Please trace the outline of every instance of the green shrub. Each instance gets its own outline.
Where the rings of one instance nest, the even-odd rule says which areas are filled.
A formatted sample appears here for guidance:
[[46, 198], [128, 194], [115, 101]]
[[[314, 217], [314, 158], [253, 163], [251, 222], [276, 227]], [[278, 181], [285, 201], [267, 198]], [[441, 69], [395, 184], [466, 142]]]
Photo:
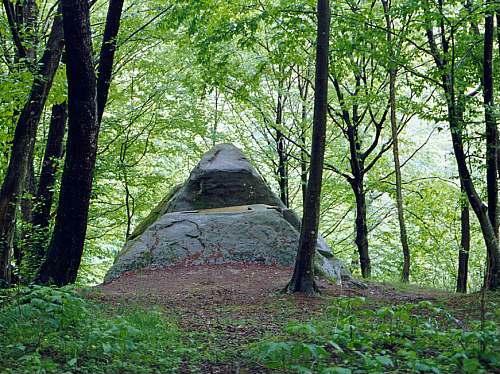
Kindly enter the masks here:
[[175, 325], [165, 320], [160, 312], [137, 310], [128, 312], [120, 316], [110, 316], [95, 305], [79, 296], [72, 288], [59, 289], [46, 287], [35, 286], [28, 288], [22, 288], [8, 294], [4, 292], [1, 299], [3, 306], [0, 310], [0, 373], [93, 373], [157, 373], [176, 372], [187, 349], [182, 346], [180, 334]]
[[249, 350], [250, 357], [270, 368], [302, 373], [374, 373], [397, 372], [447, 373], [455, 372], [468, 373], [486, 373], [500, 368], [500, 332], [496, 323], [489, 321], [468, 323], [468, 327], [444, 310], [428, 302], [385, 307], [376, 309], [363, 308], [364, 298], [338, 298], [324, 316], [307, 323], [293, 323], [284, 330], [282, 337], [263, 340], [251, 346]]

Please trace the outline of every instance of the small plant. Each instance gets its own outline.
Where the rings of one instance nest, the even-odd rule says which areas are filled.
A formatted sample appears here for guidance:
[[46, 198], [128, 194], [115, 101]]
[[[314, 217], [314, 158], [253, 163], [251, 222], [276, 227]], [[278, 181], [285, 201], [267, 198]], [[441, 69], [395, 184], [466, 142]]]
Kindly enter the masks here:
[[466, 373], [484, 373], [500, 368], [500, 331], [494, 322], [473, 322], [466, 328], [448, 312], [427, 301], [416, 304], [408, 304], [382, 307], [374, 310], [363, 307], [364, 298], [338, 298], [323, 316], [307, 323], [294, 323], [284, 329], [282, 337], [264, 340], [250, 347], [249, 352], [251, 357], [269, 368], [302, 373], [355, 373], [410, 372], [433, 373], [457, 372]]
[[81, 297], [71, 288], [56, 289], [47, 287], [34, 286], [27, 288], [20, 288], [3, 296], [4, 305], [0, 312], [0, 373], [12, 373], [139, 373], [176, 372], [183, 356], [190, 351], [181, 343], [181, 336], [175, 325], [165, 320], [161, 313], [156, 311], [131, 311], [119, 316], [109, 316], [95, 305]]

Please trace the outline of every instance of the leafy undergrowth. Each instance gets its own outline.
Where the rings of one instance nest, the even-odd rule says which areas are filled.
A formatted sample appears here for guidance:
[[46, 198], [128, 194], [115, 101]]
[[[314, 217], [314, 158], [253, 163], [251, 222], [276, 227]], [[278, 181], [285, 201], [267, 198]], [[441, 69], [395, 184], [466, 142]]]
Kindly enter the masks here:
[[[304, 323], [290, 322], [281, 332], [279, 336], [273, 335], [249, 346], [249, 356], [272, 369], [302, 373], [381, 373], [390, 372], [453, 373], [481, 373], [500, 372], [500, 332], [495, 321], [499, 317], [486, 312], [484, 322], [459, 320], [447, 310], [427, 301], [389, 306], [373, 309], [364, 297], [349, 298], [341, 297], [333, 300], [322, 316]], [[496, 307], [490, 303], [489, 307]]]
[[[93, 290], [85, 295], [70, 288], [59, 289], [43, 287], [20, 288], [0, 292], [0, 373], [63, 373], [67, 374], [136, 373], [310, 373], [462, 373], [500, 372], [499, 294], [488, 294], [481, 308], [481, 294], [458, 296], [450, 294], [407, 290], [403, 293], [388, 285], [370, 284], [366, 290], [324, 284], [322, 296], [314, 299], [280, 294], [276, 283], [250, 282], [234, 288], [230, 277], [214, 281], [213, 274], [221, 275], [222, 271], [205, 273], [210, 279], [201, 277], [191, 284], [183, 283], [182, 298], [178, 287], [164, 287], [163, 283], [151, 282], [151, 276], [126, 280], [127, 287], [115, 292], [119, 284]], [[144, 293], [139, 279], [152, 287]], [[252, 267], [256, 279], [263, 279], [262, 273]], [[243, 271], [235, 276], [234, 281], [245, 279]]]
[[2, 307], [0, 311], [0, 373], [67, 373], [158, 373], [177, 372], [183, 356], [193, 353], [184, 346], [181, 333], [174, 323], [168, 321], [160, 311], [147, 311], [132, 309], [120, 315], [110, 315], [106, 310], [83, 298], [70, 288], [57, 289], [53, 288], [35, 286], [30, 288], [20, 288], [2, 294]]

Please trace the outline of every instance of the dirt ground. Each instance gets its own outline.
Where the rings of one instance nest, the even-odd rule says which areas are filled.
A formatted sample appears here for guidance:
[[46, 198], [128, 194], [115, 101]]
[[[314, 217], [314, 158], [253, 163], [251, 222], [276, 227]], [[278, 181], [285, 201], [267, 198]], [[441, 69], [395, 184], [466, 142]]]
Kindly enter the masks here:
[[[256, 365], [249, 365], [238, 359], [239, 349], [267, 334], [278, 333], [283, 326], [291, 320], [305, 320], [326, 308], [334, 297], [343, 296], [363, 296], [370, 300], [370, 305], [393, 304], [433, 299], [443, 295], [435, 292], [413, 290], [404, 292], [391, 286], [370, 283], [363, 287], [350, 283], [337, 284], [318, 278], [321, 296], [312, 298], [299, 295], [287, 295], [279, 292], [284, 288], [291, 276], [293, 269], [281, 267], [255, 264], [226, 264], [222, 265], [179, 266], [160, 269], [150, 269], [127, 273], [110, 283], [98, 286], [93, 297], [102, 302], [119, 307], [135, 304], [142, 306], [160, 307], [168, 313], [177, 317], [184, 331], [199, 339], [205, 340], [212, 359], [202, 364], [195, 371], [205, 373], [267, 373], [265, 369]], [[183, 372], [188, 373], [194, 370], [186, 366]], [[233, 352], [228, 364], [227, 352]]]
[[282, 299], [292, 301], [297, 304], [304, 304], [313, 309], [323, 304], [329, 297], [342, 296], [364, 296], [382, 301], [403, 302], [411, 302], [433, 298], [437, 294], [422, 291], [402, 292], [393, 287], [370, 283], [366, 288], [347, 282], [337, 284], [318, 278], [318, 283], [321, 293], [318, 298], [290, 295], [282, 295], [280, 291], [284, 288], [291, 276], [293, 269], [284, 267], [255, 264], [226, 264], [222, 265], [177, 266], [159, 269], [146, 269], [126, 273], [119, 278], [107, 284], [100, 285], [96, 288], [104, 299], [111, 302], [133, 302], [159, 305], [169, 309], [185, 309], [191, 311], [202, 311], [210, 313], [222, 307], [236, 306], [252, 308]]

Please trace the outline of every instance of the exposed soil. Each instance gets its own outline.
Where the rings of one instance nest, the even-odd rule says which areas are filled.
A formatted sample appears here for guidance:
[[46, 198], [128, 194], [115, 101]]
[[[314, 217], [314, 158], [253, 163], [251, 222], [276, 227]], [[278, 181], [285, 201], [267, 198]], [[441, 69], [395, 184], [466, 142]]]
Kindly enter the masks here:
[[[134, 303], [143, 306], [155, 306], [163, 308], [167, 313], [179, 317], [179, 322], [188, 335], [205, 337], [207, 348], [215, 358], [209, 362], [202, 363], [195, 371], [205, 373], [265, 373], [265, 369], [239, 359], [239, 353], [244, 346], [269, 333], [278, 333], [288, 321], [309, 319], [314, 314], [319, 313], [330, 304], [332, 298], [340, 296], [363, 296], [370, 300], [370, 305], [375, 307], [380, 304], [395, 304], [435, 298], [438, 294], [421, 291], [401, 292], [393, 287], [369, 283], [365, 289], [349, 282], [339, 285], [321, 279], [317, 281], [322, 295], [312, 298], [299, 295], [286, 295], [279, 292], [284, 288], [291, 276], [292, 269], [282, 267], [253, 264], [226, 264], [222, 265], [179, 266], [162, 269], [141, 270], [131, 273], [127, 273], [110, 283], [98, 286], [92, 296], [103, 302], [117, 306]], [[183, 372], [193, 372], [193, 368], [186, 364]], [[226, 356], [228, 351], [233, 353], [229, 364]]]

